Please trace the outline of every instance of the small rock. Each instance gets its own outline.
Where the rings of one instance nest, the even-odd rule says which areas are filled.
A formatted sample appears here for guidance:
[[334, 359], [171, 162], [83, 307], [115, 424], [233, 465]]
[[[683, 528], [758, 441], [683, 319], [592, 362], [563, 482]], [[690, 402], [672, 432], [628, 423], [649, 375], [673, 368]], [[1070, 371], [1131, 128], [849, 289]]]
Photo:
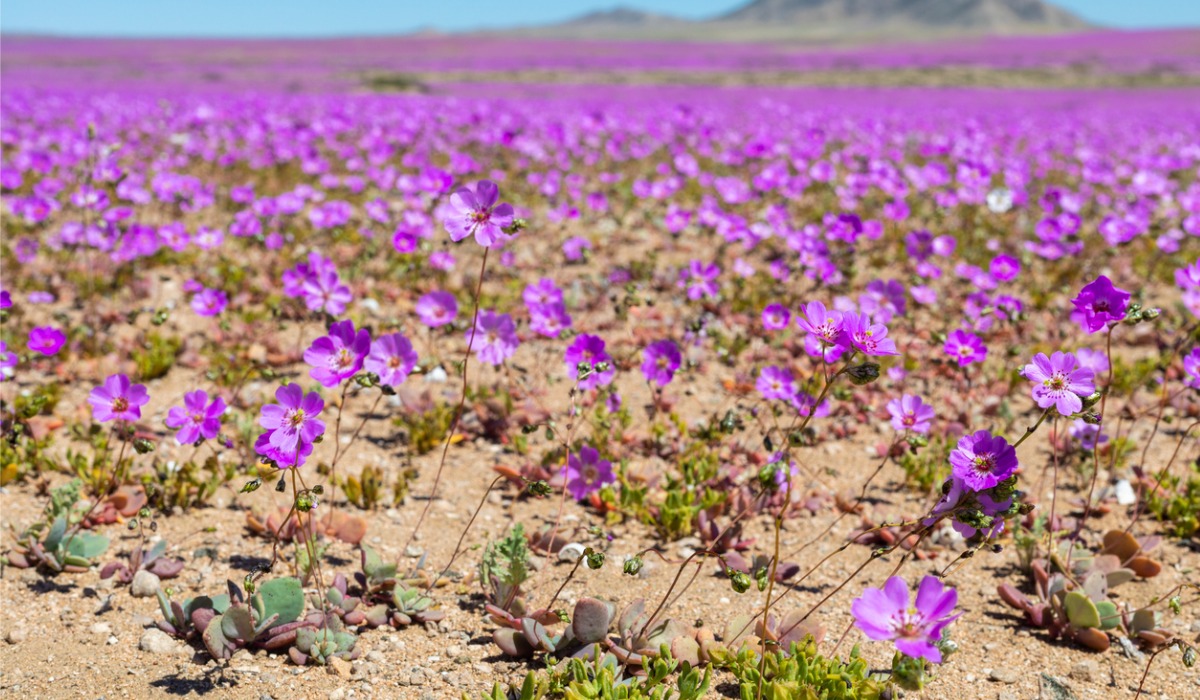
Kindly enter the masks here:
[[15, 645], [23, 642], [27, 637], [26, 631], [22, 628], [15, 628], [10, 630], [9, 630], [5, 637], [6, 643]]
[[1097, 674], [1098, 669], [1094, 662], [1089, 660], [1084, 660], [1074, 665], [1068, 675], [1073, 679], [1085, 682], [1090, 682], [1094, 680]]
[[176, 641], [166, 633], [158, 629], [149, 629], [144, 632], [139, 641], [139, 648], [147, 652], [160, 654], [175, 653], [177, 646]]
[[1119, 505], [1131, 505], [1137, 501], [1136, 495], [1130, 481], [1123, 479], [1116, 482], [1114, 488], [1117, 501]]
[[405, 550], [405, 556], [412, 558], [418, 558], [424, 554], [424, 550], [420, 548], [413, 545], [408, 545]]
[[155, 597], [160, 587], [160, 580], [157, 575], [143, 569], [138, 571], [135, 575], [130, 586], [131, 595], [138, 598], [147, 597]]
[[385, 660], [384, 654], [378, 650], [372, 650], [366, 654], [366, 660], [375, 663], [383, 663]]
[[584, 555], [585, 547], [581, 544], [576, 542], [572, 542], [564, 545], [558, 552], [558, 560], [573, 563], [577, 562]]
[[1003, 669], [995, 669], [990, 672], [989, 675], [990, 680], [1007, 684], [1011, 684], [1016, 683], [1019, 679], [1019, 675], [1015, 670], [1001, 668]]
[[327, 672], [343, 679], [349, 679], [353, 668], [349, 662], [339, 657], [333, 657], [328, 660]]
[[1013, 693], [1009, 691], [1001, 691], [998, 696], [997, 700], [1019, 700], [1019, 698]]
[[345, 687], [340, 687], [335, 689], [328, 694], [328, 700], [344, 700], [347, 696], [347, 691]]
[[445, 656], [449, 659], [453, 659], [463, 655], [464, 651], [460, 645], [450, 645], [445, 651]]
[[106, 622], [94, 623], [90, 628], [91, 633], [98, 635], [109, 635], [113, 632], [110, 624]]

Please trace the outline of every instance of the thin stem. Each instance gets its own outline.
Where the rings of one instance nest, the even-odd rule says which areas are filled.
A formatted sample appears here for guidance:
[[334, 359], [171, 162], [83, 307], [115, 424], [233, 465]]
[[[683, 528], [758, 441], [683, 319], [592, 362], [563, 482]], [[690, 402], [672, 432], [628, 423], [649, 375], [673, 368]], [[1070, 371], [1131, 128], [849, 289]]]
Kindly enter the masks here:
[[[1105, 407], [1108, 396], [1111, 391], [1114, 365], [1111, 350], [1113, 331], [1117, 325], [1109, 325], [1106, 337], [1106, 358], [1109, 364], [1107, 377], [1101, 399], [1098, 413], [1099, 417], [1098, 425], [1102, 428], [1105, 415]], [[1093, 469], [1087, 498], [1085, 502], [1083, 515], [1080, 521], [1080, 533], [1090, 515], [1095, 488], [1098, 478], [1099, 470], [1099, 448], [1100, 442], [1098, 431], [1096, 440], [1093, 446]], [[1066, 568], [1069, 570], [1072, 556], [1075, 548], [1070, 546], [1067, 556]]]
[[447, 433], [441, 457], [429, 498], [402, 552], [408, 549], [416, 538], [436, 497], [437, 491], [444, 469], [449, 447], [464, 411], [467, 392], [467, 378], [469, 359], [474, 346], [479, 312], [481, 291], [490, 248], [485, 247], [474, 297], [474, 308], [470, 333], [468, 339], [468, 345], [463, 359], [462, 370], [462, 390], [458, 406], [454, 413], [452, 421]]
[[461, 551], [463, 543], [467, 534], [471, 528], [486, 501], [487, 496], [496, 485], [497, 483], [506, 478], [504, 475], [499, 475], [490, 483], [489, 487], [485, 490], [484, 494], [468, 522], [462, 531], [449, 561], [443, 569], [428, 585], [425, 592], [428, 593], [444, 575], [448, 572]]

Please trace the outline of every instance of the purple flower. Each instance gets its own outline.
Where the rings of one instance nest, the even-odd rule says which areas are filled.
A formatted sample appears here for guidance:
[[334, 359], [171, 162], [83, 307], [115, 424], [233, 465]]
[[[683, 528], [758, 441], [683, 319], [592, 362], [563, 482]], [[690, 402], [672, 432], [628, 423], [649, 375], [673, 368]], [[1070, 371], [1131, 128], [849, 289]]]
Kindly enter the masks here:
[[838, 311], [827, 311], [825, 306], [820, 302], [814, 301], [802, 307], [796, 318], [797, 325], [812, 336], [824, 347], [830, 347], [843, 345], [844, 337], [842, 333], [843, 325], [843, 313]]
[[303, 294], [306, 305], [310, 311], [327, 313], [333, 316], [337, 316], [344, 312], [347, 305], [353, 298], [348, 286], [343, 285], [335, 269], [326, 269], [317, 273], [314, 277], [303, 282]]
[[441, 250], [430, 253], [429, 260], [430, 267], [437, 270], [446, 271], [452, 270], [456, 263], [456, 259], [450, 251]]
[[1078, 440], [1085, 450], [1094, 450], [1098, 444], [1103, 444], [1109, 440], [1107, 434], [1102, 432], [1101, 426], [1090, 424], [1080, 418], [1073, 421], [1069, 431], [1071, 436]]
[[1007, 479], [1014, 473], [1018, 466], [1015, 450], [1002, 436], [994, 436], [986, 430], [981, 430], [972, 434], [964, 435], [950, 454], [949, 458], [954, 476], [958, 477], [972, 491], [981, 491], [990, 488]]
[[976, 492], [971, 490], [960, 477], [952, 474], [943, 485], [943, 496], [933, 508], [929, 517], [922, 520], [923, 525], [930, 527], [960, 507], [966, 512], [978, 512], [992, 518], [992, 522], [983, 529], [977, 528], [956, 517], [951, 518], [952, 527], [967, 540], [981, 536], [985, 539], [991, 539], [1003, 532], [1005, 524], [1004, 517], [996, 517], [1009, 510], [1012, 504], [1012, 496], [998, 502], [987, 492]]
[[66, 341], [66, 335], [60, 330], [52, 326], [43, 326], [30, 329], [27, 345], [29, 350], [41, 353], [46, 356], [52, 356], [58, 353]]
[[404, 382], [418, 361], [418, 357], [409, 340], [399, 332], [375, 338], [370, 344], [370, 351], [363, 363], [364, 369], [379, 376], [381, 383], [394, 388]]
[[955, 589], [945, 587], [935, 576], [925, 576], [920, 583], [913, 606], [909, 606], [909, 592], [906, 582], [900, 577], [890, 577], [882, 589], [867, 587], [861, 596], [853, 601], [851, 610], [855, 618], [855, 624], [868, 638], [878, 641], [893, 641], [897, 650], [911, 658], [923, 658], [934, 663], [942, 663], [942, 654], [936, 643], [941, 640], [945, 629], [961, 615], [950, 615], [958, 602]]
[[756, 388], [765, 400], [779, 400], [791, 402], [799, 392], [799, 388], [789, 370], [775, 366], [768, 366], [763, 368], [756, 382]]
[[762, 323], [766, 329], [774, 331], [786, 328], [790, 320], [791, 315], [787, 308], [781, 304], [777, 303], [773, 303], [764, 308], [762, 314]]
[[222, 397], [216, 396], [209, 404], [207, 392], [200, 390], [185, 393], [183, 406], [172, 407], [169, 411], [165, 423], [168, 427], [177, 429], [176, 439], [179, 444], [194, 444], [200, 439], [213, 439], [218, 435], [221, 426], [220, 417], [226, 412], [226, 405]]
[[422, 296], [416, 304], [415, 309], [417, 314], [424, 323], [431, 328], [445, 325], [453, 322], [457, 315], [458, 309], [456, 300], [452, 293], [444, 291], [433, 291]]
[[1127, 306], [1131, 296], [1129, 292], [1114, 287], [1111, 281], [1105, 276], [1101, 275], [1097, 279], [1083, 287], [1078, 295], [1072, 302], [1076, 309], [1076, 316], [1084, 330], [1091, 333], [1104, 329], [1109, 322], [1118, 322], [1124, 319]]
[[966, 331], [960, 329], [950, 333], [944, 346], [944, 351], [961, 367], [976, 362], [981, 362], [987, 357], [987, 348], [979, 337]]
[[843, 313], [842, 330], [850, 345], [869, 356], [878, 356], [899, 355], [898, 350], [893, 340], [887, 338], [888, 330], [885, 325], [872, 322], [871, 317], [865, 314], [860, 315], [849, 311]]
[[590, 251], [593, 245], [585, 238], [579, 236], [575, 236], [568, 239], [563, 243], [562, 248], [565, 258], [571, 262], [577, 262], [583, 259], [586, 251]]
[[311, 377], [325, 387], [332, 387], [351, 377], [362, 368], [364, 359], [370, 350], [371, 344], [369, 332], [365, 329], [361, 329], [356, 332], [352, 321], [346, 320], [330, 325], [329, 336], [323, 336], [315, 340], [304, 354], [304, 361], [314, 368], [310, 372]]
[[992, 259], [989, 265], [989, 272], [998, 282], [1007, 282], [1015, 279], [1020, 272], [1021, 268], [1020, 262], [1016, 259], [1007, 255], [1000, 255]]
[[572, 320], [561, 303], [557, 304], [530, 306], [530, 329], [542, 336], [556, 338], [566, 329], [572, 326]]
[[566, 484], [568, 490], [574, 499], [581, 500], [587, 497], [604, 486], [615, 481], [615, 476], [610, 462], [600, 458], [598, 450], [586, 445], [580, 448], [578, 456], [571, 454], [568, 459], [568, 465], [565, 472]]
[[226, 294], [222, 291], [210, 288], [202, 288], [198, 293], [194, 295], [190, 303], [193, 310], [200, 316], [214, 316], [218, 315], [226, 308], [228, 301]]
[[498, 187], [490, 180], [482, 180], [473, 188], [463, 187], [454, 192], [449, 198], [450, 208], [454, 210], [446, 217], [443, 223], [452, 240], [457, 242], [473, 234], [478, 245], [486, 247], [512, 239], [503, 229], [512, 225], [514, 220], [514, 212], [512, 206], [506, 203], [496, 204], [498, 197]]
[[[615, 375], [614, 361], [605, 350], [605, 342], [597, 336], [585, 334], [580, 334], [565, 351], [564, 358], [567, 368], [567, 375], [573, 379], [579, 379], [579, 364], [586, 363], [592, 368], [578, 384], [580, 388], [585, 390], [592, 389], [611, 383]], [[608, 368], [602, 371], [595, 366], [601, 363], [608, 363]]]
[[1099, 351], [1088, 348], [1081, 348], [1076, 353], [1076, 358], [1081, 368], [1090, 369], [1095, 376], [1105, 372], [1109, 369], [1109, 362], [1107, 357], [1103, 351]]
[[513, 355], [519, 344], [514, 322], [509, 314], [498, 314], [491, 310], [486, 310], [479, 313], [477, 323], [473, 329], [466, 332], [467, 341], [480, 361], [496, 366], [500, 365]]
[[675, 342], [666, 338], [651, 344], [644, 349], [644, 359], [641, 369], [648, 382], [664, 387], [671, 382], [682, 361], [681, 354]]
[[1022, 369], [1022, 374], [1033, 383], [1032, 396], [1040, 408], [1054, 406], [1060, 415], [1069, 416], [1083, 409], [1081, 397], [1090, 396], [1095, 390], [1094, 377], [1092, 370], [1080, 367], [1074, 355], [1070, 353], [1055, 352], [1048, 358], [1043, 352], [1034, 355], [1033, 362]]
[[1187, 355], [1183, 358], [1183, 368], [1185, 372], [1184, 383], [1188, 386], [1195, 389], [1200, 389], [1200, 347], [1196, 347]]
[[94, 419], [101, 423], [114, 420], [132, 421], [140, 418], [140, 407], [148, 402], [149, 398], [145, 385], [140, 384], [131, 384], [130, 379], [125, 374], [115, 374], [109, 376], [102, 385], [95, 387], [89, 394], [88, 401], [92, 406]]
[[931, 422], [935, 417], [935, 413], [931, 406], [924, 403], [920, 397], [904, 393], [901, 398], [891, 400], [887, 405], [887, 409], [891, 417], [891, 424], [896, 431], [904, 431], [909, 430], [916, 433], [924, 434], [928, 433], [931, 427]]
[[719, 285], [716, 280], [720, 274], [720, 267], [715, 263], [704, 264], [701, 260], [691, 260], [687, 269], [680, 270], [680, 279], [678, 284], [679, 288], [686, 288], [688, 298], [694, 302], [704, 297], [715, 298], [719, 292]]
[[298, 450], [294, 448], [287, 452], [279, 449], [270, 443], [275, 431], [268, 431], [260, 435], [256, 441], [254, 448], [256, 453], [274, 462], [279, 469], [303, 465], [313, 450], [313, 443], [300, 442]]
[[[305, 445], [310, 451], [314, 440], [325, 432], [325, 424], [317, 417], [324, 408], [324, 402], [316, 392], [305, 394], [298, 384], [288, 384], [278, 388], [275, 395], [278, 404], [267, 404], [262, 407], [259, 422], [268, 432], [261, 436], [256, 444], [257, 453], [270, 457], [282, 465], [292, 465], [296, 460], [297, 449], [303, 458]], [[263, 447], [271, 448], [272, 452], [265, 452]]]
[[528, 285], [524, 290], [522, 297], [525, 303], [529, 307], [559, 305], [563, 304], [563, 292], [551, 279], [543, 278], [536, 283]]

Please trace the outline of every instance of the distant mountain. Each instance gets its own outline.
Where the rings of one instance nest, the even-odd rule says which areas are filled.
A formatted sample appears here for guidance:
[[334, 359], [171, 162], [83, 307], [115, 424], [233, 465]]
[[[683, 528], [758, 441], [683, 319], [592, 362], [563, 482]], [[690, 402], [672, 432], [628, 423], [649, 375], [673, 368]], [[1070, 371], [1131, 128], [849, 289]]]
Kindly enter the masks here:
[[642, 26], [658, 24], [674, 24], [687, 22], [687, 20], [663, 14], [656, 14], [621, 6], [608, 10], [592, 12], [555, 26], [563, 27], [582, 26], [586, 27], [601, 26]]
[[851, 41], [869, 39], [905, 39], [1000, 34], [1038, 34], [1077, 31], [1092, 27], [1087, 21], [1044, 0], [753, 0], [747, 4], [709, 20], [691, 20], [624, 7], [595, 12], [558, 24], [486, 33], [545, 38], [578, 39], [639, 39]]
[[821, 24], [851, 32], [891, 27], [903, 27], [938, 29], [942, 28], [995, 33], [1012, 33], [1022, 31], [1078, 30], [1089, 27], [1087, 22], [1068, 12], [1041, 0], [756, 0], [716, 19], [719, 22], [737, 22], [763, 24], [786, 23], [797, 25], [814, 25]]

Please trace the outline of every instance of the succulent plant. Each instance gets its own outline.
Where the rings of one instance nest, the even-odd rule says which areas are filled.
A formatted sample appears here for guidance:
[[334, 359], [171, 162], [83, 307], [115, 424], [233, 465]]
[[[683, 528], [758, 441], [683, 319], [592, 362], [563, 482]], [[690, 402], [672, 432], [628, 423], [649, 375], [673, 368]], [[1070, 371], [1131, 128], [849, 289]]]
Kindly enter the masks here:
[[793, 644], [800, 644], [810, 637], [819, 645], [824, 638], [825, 630], [817, 621], [803, 619], [804, 613], [798, 609], [788, 613], [781, 618], [768, 614], [765, 627], [762, 617], [743, 615], [732, 618], [726, 625], [723, 635], [723, 646], [736, 652], [743, 649], [773, 649], [785, 654], [789, 653]]
[[204, 644], [214, 659], [230, 658], [236, 649], [251, 646], [277, 650], [290, 646], [295, 640], [298, 630], [313, 623], [300, 619], [305, 607], [305, 601], [300, 581], [294, 578], [281, 578], [268, 581], [258, 586], [258, 590], [246, 601], [240, 589], [230, 582], [230, 604], [224, 611], [213, 616], [207, 623], [201, 633]]
[[[1009, 605], [1024, 612], [1030, 625], [1047, 629], [1053, 636], [1070, 638], [1093, 650], [1106, 651], [1110, 645], [1108, 631], [1124, 627], [1132, 633], [1128, 611], [1121, 611], [1108, 595], [1110, 589], [1139, 577], [1151, 577], [1161, 572], [1161, 564], [1146, 555], [1159, 543], [1158, 538], [1147, 538], [1140, 541], [1123, 531], [1113, 529], [1104, 536], [1104, 545], [1098, 554], [1080, 546], [1064, 543], [1047, 559], [1036, 559], [1030, 564], [1037, 598], [1030, 599], [1010, 584], [1000, 584], [998, 594]], [[1145, 625], [1144, 617], [1139, 623]]]
[[320, 665], [326, 665], [331, 658], [337, 657], [348, 661], [357, 658], [359, 652], [355, 648], [357, 637], [346, 630], [340, 618], [334, 615], [323, 616], [323, 625], [316, 627], [302, 627], [296, 630], [294, 644], [288, 651], [289, 658], [298, 665], [305, 665], [310, 661]]
[[147, 551], [143, 550], [143, 545], [139, 541], [130, 554], [127, 561], [116, 560], [108, 563], [101, 569], [100, 578], [105, 579], [113, 577], [124, 583], [130, 583], [137, 571], [144, 569], [154, 574], [160, 579], [169, 579], [178, 576], [184, 568], [184, 563], [182, 559], [164, 556], [167, 545], [166, 540], [159, 540]]
[[656, 621], [651, 619], [645, 608], [645, 599], [637, 599], [623, 610], [617, 620], [618, 639], [606, 642], [609, 649], [622, 663], [638, 666], [643, 665], [648, 659], [658, 655], [661, 648], [665, 646], [675, 652], [677, 644], [688, 649], [680, 648], [680, 652], [690, 656], [691, 645], [677, 640], [690, 637], [691, 628], [672, 619]]
[[226, 611], [231, 603], [230, 596], [225, 594], [212, 597], [203, 596], [187, 599], [181, 604], [171, 600], [161, 588], [156, 593], [164, 619], [157, 623], [158, 627], [169, 634], [187, 640], [195, 634], [202, 634], [213, 617]]
[[68, 515], [58, 515], [48, 526], [44, 522], [35, 524], [25, 531], [7, 555], [10, 564], [18, 568], [42, 568], [54, 573], [67, 572], [77, 573], [85, 571], [93, 564], [93, 560], [107, 550], [110, 541], [106, 536], [82, 531], [76, 528], [68, 534]]

